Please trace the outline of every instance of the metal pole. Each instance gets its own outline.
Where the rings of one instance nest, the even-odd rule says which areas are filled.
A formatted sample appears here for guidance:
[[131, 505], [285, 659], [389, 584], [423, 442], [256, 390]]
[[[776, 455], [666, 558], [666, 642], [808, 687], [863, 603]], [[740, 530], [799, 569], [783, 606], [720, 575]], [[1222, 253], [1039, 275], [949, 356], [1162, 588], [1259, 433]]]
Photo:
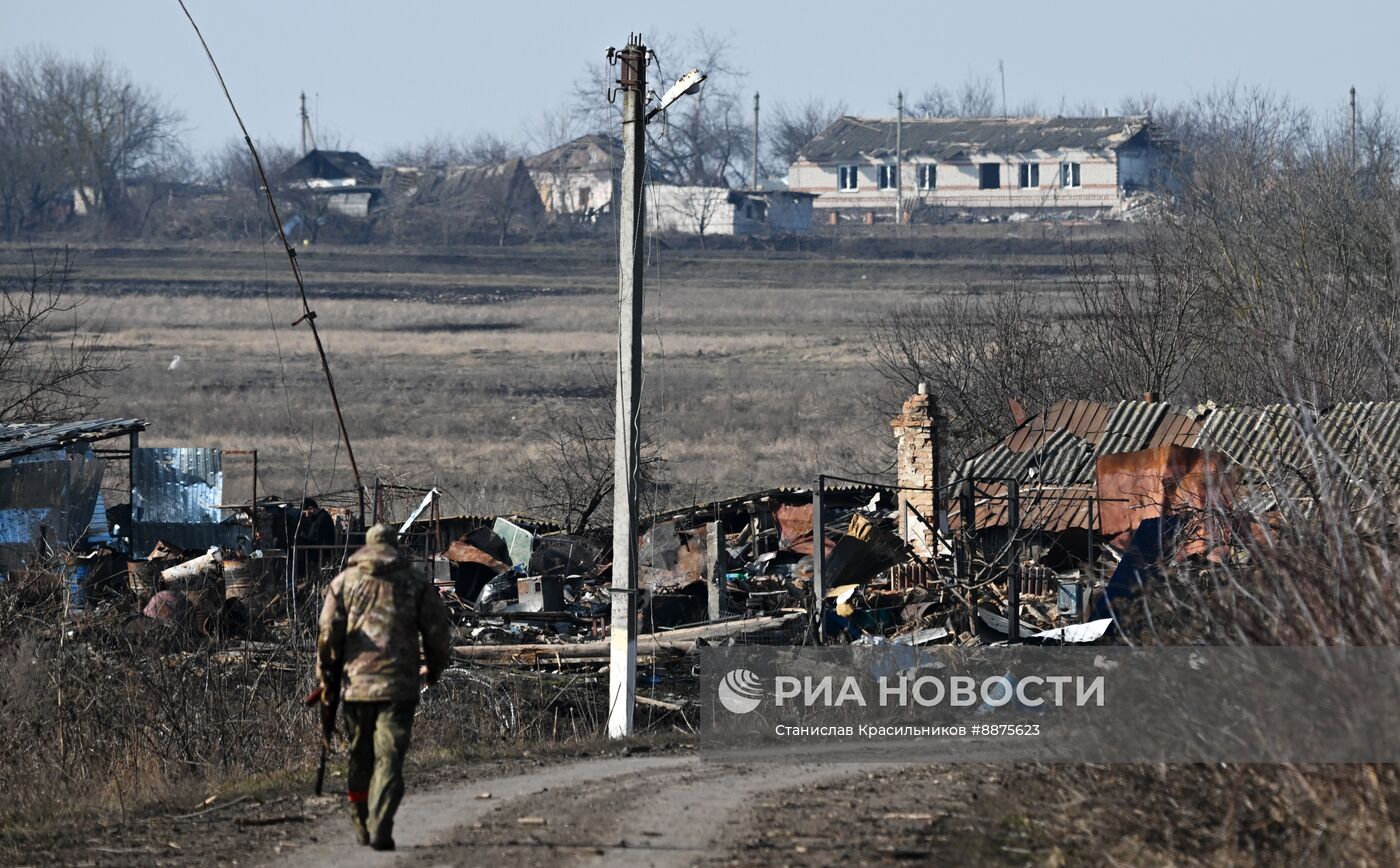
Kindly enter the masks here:
[[903, 222], [902, 193], [902, 126], [904, 110], [904, 99], [902, 90], [897, 93], [897, 114], [895, 151], [896, 155], [896, 169], [894, 182], [895, 196], [895, 221], [896, 227], [901, 226]]
[[1350, 89], [1350, 161], [1354, 171], [1357, 155], [1357, 140], [1356, 136], [1357, 128], [1356, 89], [1353, 85]]
[[638, 521], [639, 413], [643, 300], [643, 249], [645, 130], [644, 125], [647, 49], [634, 34], [619, 55], [619, 84], [623, 101], [623, 167], [621, 175], [619, 230], [619, 305], [617, 371], [614, 430], [614, 506], [608, 732], [613, 739], [632, 735], [636, 682], [636, 647], [638, 572]]
[[250, 523], [252, 538], [252, 544], [257, 548], [258, 542], [258, 485], [259, 477], [258, 450], [251, 450], [252, 460], [252, 506]]
[[759, 191], [759, 92], [753, 90], [753, 192]]
[[138, 514], [136, 494], [137, 490], [137, 454], [139, 450], [139, 432], [133, 432], [129, 436], [128, 475], [129, 495], [128, 499], [131, 512], [128, 529], [130, 545], [130, 554], [133, 559], [141, 559], [137, 551], [138, 539], [137, 541]]
[[1020, 589], [1019, 564], [1019, 542], [1020, 520], [1019, 485], [1017, 480], [1007, 480], [1008, 512], [1008, 523], [1011, 536], [1008, 548], [1009, 558], [1007, 601], [1008, 640], [1012, 642], [1020, 641], [1019, 605]]

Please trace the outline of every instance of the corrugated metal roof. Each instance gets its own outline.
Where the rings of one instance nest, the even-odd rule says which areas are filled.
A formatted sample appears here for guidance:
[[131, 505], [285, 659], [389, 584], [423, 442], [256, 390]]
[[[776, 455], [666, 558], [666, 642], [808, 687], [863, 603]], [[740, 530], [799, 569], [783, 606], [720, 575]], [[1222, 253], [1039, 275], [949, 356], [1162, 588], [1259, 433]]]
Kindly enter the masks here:
[[[1105, 455], [1138, 451], [1146, 447], [1161, 420], [1174, 408], [1169, 404], [1160, 402], [1120, 401], [1106, 422], [1103, 436], [1100, 440], [1095, 455]], [[1089, 477], [1076, 481], [1085, 482], [1092, 478], [1092, 467], [1088, 467]]]
[[[1266, 511], [1275, 508], [1281, 498], [1306, 506], [1313, 485], [1325, 483], [1307, 468], [1326, 467], [1332, 459], [1344, 464], [1346, 490], [1354, 492], [1366, 485], [1400, 482], [1400, 402], [1353, 402], [1334, 405], [1321, 413], [1305, 405], [1276, 404], [1260, 407], [1208, 404], [1190, 410], [1162, 402], [1122, 401], [1111, 407], [1095, 401], [1061, 401], [1019, 426], [999, 442], [964, 462], [957, 478], [1016, 479], [1023, 485], [1023, 524], [1051, 529], [1088, 525], [1088, 493], [1079, 502], [1064, 493], [1065, 486], [1092, 490], [1096, 457], [1170, 445], [1222, 452], [1234, 467], [1234, 477], [1241, 488], [1234, 502], [1247, 510]], [[1005, 521], [1005, 510], [993, 504], [979, 507], [979, 523]], [[1086, 461], [1087, 443], [1095, 444]]]
[[38, 452], [60, 449], [72, 444], [96, 442], [146, 430], [147, 421], [138, 419], [109, 419], [64, 423], [25, 423], [0, 425], [0, 461]]
[[[1106, 152], [1121, 146], [1148, 126], [1145, 117], [1113, 117], [923, 118], [904, 118], [901, 140], [905, 155], [949, 159], [981, 153], [1014, 154], [1068, 150]], [[811, 140], [800, 152], [800, 158], [819, 163], [858, 157], [875, 158], [894, 157], [896, 119], [846, 116], [838, 119]]]
[[223, 512], [217, 508], [221, 504], [224, 479], [221, 449], [199, 447], [178, 447], [174, 448], [140, 448], [133, 457], [133, 476], [132, 507], [135, 532], [133, 544], [138, 553], [146, 551], [160, 538], [186, 549], [233, 544], [238, 526], [224, 522]]

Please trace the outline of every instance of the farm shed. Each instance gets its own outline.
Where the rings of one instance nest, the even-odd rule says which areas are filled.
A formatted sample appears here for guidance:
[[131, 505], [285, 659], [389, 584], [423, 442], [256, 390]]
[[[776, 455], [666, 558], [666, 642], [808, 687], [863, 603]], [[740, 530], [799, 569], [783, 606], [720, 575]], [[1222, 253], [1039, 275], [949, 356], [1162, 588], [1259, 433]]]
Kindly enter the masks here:
[[[138, 434], [146, 428], [146, 421], [135, 419], [109, 419], [66, 423], [29, 423], [0, 425], [0, 515], [0, 572], [7, 573], [32, 560], [35, 554], [59, 551], [82, 539], [91, 529], [105, 533], [106, 516], [100, 492], [106, 458], [129, 459], [136, 447]], [[106, 449], [99, 444], [123, 437], [128, 439], [127, 449]]]
[[727, 188], [654, 184], [647, 187], [647, 209], [656, 231], [706, 235], [800, 234], [809, 231], [812, 220], [812, 202], [816, 197], [811, 194], [784, 190], [734, 190]]

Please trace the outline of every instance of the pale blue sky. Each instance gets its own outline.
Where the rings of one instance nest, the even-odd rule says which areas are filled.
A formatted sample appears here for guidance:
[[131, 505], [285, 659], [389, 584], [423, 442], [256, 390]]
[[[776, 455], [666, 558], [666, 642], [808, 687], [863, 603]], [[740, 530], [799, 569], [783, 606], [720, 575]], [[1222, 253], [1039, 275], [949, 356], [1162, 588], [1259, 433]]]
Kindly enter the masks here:
[[[915, 94], [938, 81], [954, 87], [972, 71], [995, 76], [998, 58], [1005, 61], [1009, 104], [1034, 98], [1051, 107], [1088, 100], [1114, 106], [1123, 95], [1150, 92], [1175, 100], [1233, 79], [1270, 86], [1317, 110], [1341, 109], [1353, 83], [1365, 101], [1390, 90], [1400, 70], [1395, 41], [1400, 31], [1400, 2], [1181, 0], [1161, 3], [1047, 4], [1043, 2], [779, 3], [744, 0], [650, 3], [491, 2], [310, 0], [189, 0], [255, 138], [295, 142], [297, 93], [304, 89], [318, 101], [318, 123], [373, 158], [390, 146], [441, 133], [463, 137], [485, 131], [513, 138], [543, 109], [561, 103], [587, 62], [600, 62], [606, 46], [623, 44], [630, 30], [684, 32], [699, 26], [732, 36], [736, 62], [747, 71], [743, 91], [761, 90], [765, 100], [799, 100], [814, 94], [845, 101], [856, 112], [887, 114], [896, 88]], [[234, 124], [176, 0], [3, 0], [0, 52], [40, 43], [81, 57], [100, 49], [187, 116], [187, 141], [199, 152], [237, 135]], [[663, 59], [670, 71], [689, 65], [680, 57]]]

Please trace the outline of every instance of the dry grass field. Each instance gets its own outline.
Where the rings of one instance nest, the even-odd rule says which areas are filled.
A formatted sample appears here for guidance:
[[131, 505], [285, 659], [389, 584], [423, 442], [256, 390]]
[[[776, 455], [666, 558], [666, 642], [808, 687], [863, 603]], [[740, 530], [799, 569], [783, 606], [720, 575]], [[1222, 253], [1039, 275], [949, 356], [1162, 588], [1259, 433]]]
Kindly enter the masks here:
[[[1063, 274], [1065, 228], [1024, 224], [940, 227], [915, 238], [814, 238], [800, 250], [694, 249], [692, 245], [653, 243], [648, 256], [643, 422], [662, 446], [670, 502], [698, 501], [776, 485], [809, 483], [818, 472], [866, 472], [889, 452], [890, 430], [868, 404], [882, 387], [864, 361], [862, 323], [919, 294], [970, 291], [996, 293], [1010, 268], [1044, 283], [1048, 305]], [[566, 244], [422, 250], [318, 246], [299, 255], [364, 476], [445, 488], [449, 511], [528, 511], [532, 506], [515, 486], [515, 469], [562, 416], [610, 412], [615, 337], [615, 253], [607, 239]], [[75, 246], [79, 286], [114, 350], [124, 353], [129, 368], [109, 383], [100, 413], [149, 419], [144, 445], [207, 445], [261, 450], [264, 490], [290, 497], [348, 488], [351, 480], [308, 328], [291, 326], [301, 309], [284, 255], [274, 242], [263, 246]], [[28, 246], [0, 247], [0, 267], [27, 262]], [[1101, 242], [1118, 230], [1084, 226], [1073, 231]], [[230, 463], [230, 490], [246, 485], [242, 469]]]

